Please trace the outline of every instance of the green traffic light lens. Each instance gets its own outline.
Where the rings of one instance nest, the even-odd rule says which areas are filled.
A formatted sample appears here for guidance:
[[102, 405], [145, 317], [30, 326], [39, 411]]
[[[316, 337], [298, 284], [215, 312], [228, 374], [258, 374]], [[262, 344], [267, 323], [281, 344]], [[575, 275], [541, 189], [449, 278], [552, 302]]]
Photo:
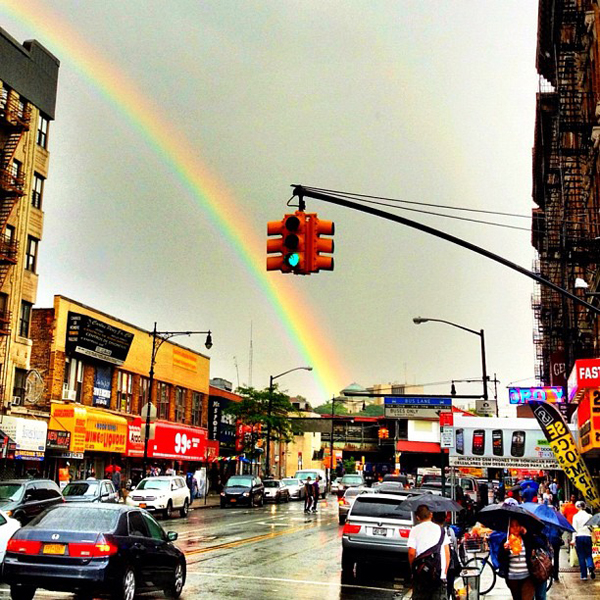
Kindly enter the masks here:
[[299, 254], [295, 253], [293, 253], [286, 256], [286, 264], [291, 267], [297, 267], [300, 259]]

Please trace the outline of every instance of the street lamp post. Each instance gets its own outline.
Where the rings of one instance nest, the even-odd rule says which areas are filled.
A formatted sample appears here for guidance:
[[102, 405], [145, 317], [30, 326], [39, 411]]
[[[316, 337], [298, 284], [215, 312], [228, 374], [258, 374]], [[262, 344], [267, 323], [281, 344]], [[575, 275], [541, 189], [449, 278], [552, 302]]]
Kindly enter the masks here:
[[154, 367], [156, 360], [156, 356], [163, 343], [176, 336], [203, 334], [207, 335], [205, 343], [205, 347], [209, 350], [213, 346], [211, 331], [157, 331], [155, 321], [152, 333], [152, 344], [151, 363], [149, 373], [149, 382], [148, 403], [146, 415], [146, 426], [144, 439], [143, 474], [145, 476], [147, 468], [148, 452], [148, 447], [151, 419], [152, 396], [153, 392], [154, 371]]
[[303, 367], [296, 367], [274, 376], [270, 376], [268, 403], [268, 413], [267, 430], [266, 447], [265, 470], [267, 476], [269, 475], [270, 469], [270, 449], [271, 427], [271, 418], [273, 397], [274, 385], [274, 380], [294, 371], [301, 370], [312, 371], [312, 367], [301, 366]]
[[[488, 379], [487, 375], [486, 362], [485, 343], [484, 330], [477, 331], [455, 323], [441, 319], [416, 317], [412, 320], [417, 325], [428, 322], [436, 322], [446, 324], [478, 336], [480, 337], [481, 358], [482, 366], [483, 399], [486, 404], [488, 403], [488, 398], [487, 383]], [[441, 473], [442, 495], [445, 495], [445, 453], [440, 441], [441, 460], [442, 462]], [[498, 411], [498, 407], [496, 405], [496, 411]]]

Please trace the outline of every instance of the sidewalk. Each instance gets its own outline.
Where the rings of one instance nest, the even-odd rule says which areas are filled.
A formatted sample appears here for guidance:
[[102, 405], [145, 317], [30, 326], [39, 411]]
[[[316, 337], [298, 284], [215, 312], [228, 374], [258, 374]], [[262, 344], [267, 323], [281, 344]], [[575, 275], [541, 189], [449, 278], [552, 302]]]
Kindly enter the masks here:
[[216, 492], [209, 492], [208, 496], [204, 498], [198, 498], [194, 500], [190, 508], [193, 510], [220, 507], [220, 495]]

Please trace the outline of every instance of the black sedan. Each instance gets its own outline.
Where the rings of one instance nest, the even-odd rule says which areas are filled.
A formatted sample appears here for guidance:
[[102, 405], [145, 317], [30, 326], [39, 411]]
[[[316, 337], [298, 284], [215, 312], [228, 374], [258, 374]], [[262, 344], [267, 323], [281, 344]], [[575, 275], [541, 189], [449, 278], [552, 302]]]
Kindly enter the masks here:
[[118, 494], [111, 480], [84, 480], [82, 481], [74, 481], [67, 484], [63, 491], [63, 496], [67, 502], [90, 502], [117, 503], [119, 499]]
[[235, 475], [230, 477], [220, 495], [220, 504], [221, 508], [233, 505], [241, 505], [245, 504], [251, 507], [258, 505], [263, 506], [265, 499], [265, 489], [260, 477], [249, 475]]
[[186, 579], [186, 561], [183, 553], [171, 543], [178, 537], [175, 532], [166, 533], [150, 514], [137, 508], [118, 504], [74, 504], [56, 505], [15, 533], [8, 543], [4, 565], [4, 582], [10, 584], [12, 600], [31, 600], [38, 587], [53, 591], [73, 592], [85, 596], [107, 595], [120, 600], [132, 600], [138, 591], [163, 590], [166, 596], [177, 599], [181, 593]]

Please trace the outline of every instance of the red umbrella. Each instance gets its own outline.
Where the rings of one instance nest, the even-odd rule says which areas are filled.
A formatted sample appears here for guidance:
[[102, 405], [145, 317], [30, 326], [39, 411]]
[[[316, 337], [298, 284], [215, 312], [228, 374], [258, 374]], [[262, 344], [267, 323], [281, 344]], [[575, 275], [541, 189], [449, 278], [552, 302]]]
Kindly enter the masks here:
[[105, 473], [110, 473], [114, 470], [115, 466], [113, 465], [108, 465], [105, 469]]

